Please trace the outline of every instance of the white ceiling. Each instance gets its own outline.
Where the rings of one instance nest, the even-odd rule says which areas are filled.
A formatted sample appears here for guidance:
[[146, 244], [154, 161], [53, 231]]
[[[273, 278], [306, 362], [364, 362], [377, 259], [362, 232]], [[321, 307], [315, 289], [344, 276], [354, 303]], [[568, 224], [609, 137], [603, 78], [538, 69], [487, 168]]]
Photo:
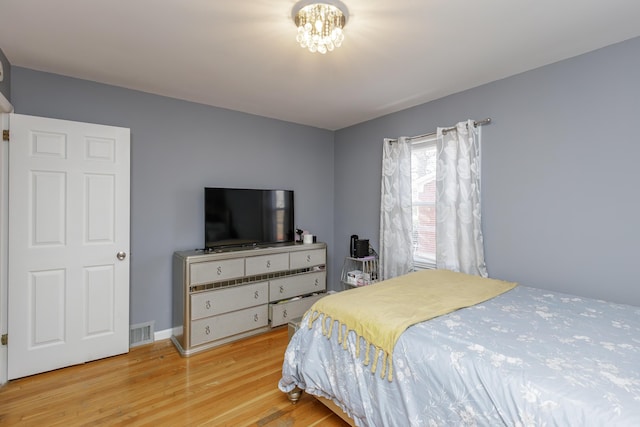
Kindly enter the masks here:
[[350, 11], [342, 47], [325, 55], [311, 53], [295, 44], [296, 29], [290, 15], [296, 0], [0, 0], [0, 46], [12, 65], [60, 74], [332, 130], [361, 122], [640, 35], [640, 0], [343, 0]]

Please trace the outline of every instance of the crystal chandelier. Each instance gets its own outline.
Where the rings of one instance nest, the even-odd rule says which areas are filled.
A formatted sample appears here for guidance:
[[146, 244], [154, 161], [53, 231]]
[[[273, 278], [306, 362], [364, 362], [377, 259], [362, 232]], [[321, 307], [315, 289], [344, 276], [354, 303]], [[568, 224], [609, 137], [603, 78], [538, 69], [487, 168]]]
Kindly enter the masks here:
[[336, 48], [341, 46], [344, 36], [342, 30], [345, 24], [348, 15], [346, 9], [342, 3], [338, 1], [333, 1], [329, 3], [315, 3], [307, 1], [302, 1], [297, 3], [292, 12], [293, 18], [298, 30], [296, 39], [302, 48], [306, 48], [313, 53], [317, 52], [324, 54], [328, 51], [332, 51]]

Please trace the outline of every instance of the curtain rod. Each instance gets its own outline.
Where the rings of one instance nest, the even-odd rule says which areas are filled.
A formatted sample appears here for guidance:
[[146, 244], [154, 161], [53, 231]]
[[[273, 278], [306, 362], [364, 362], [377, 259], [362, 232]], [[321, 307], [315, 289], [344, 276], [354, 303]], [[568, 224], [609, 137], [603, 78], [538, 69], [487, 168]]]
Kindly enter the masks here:
[[[437, 132], [433, 132], [425, 134], [409, 137], [406, 139], [410, 141], [412, 140], [426, 137], [436, 135]], [[475, 127], [480, 126], [491, 123], [491, 118], [484, 118], [486, 119], [474, 121], [474, 125]], [[443, 133], [445, 133], [445, 134], [449, 131], [454, 130], [457, 128], [455, 126], [449, 128], [443, 129]], [[397, 139], [390, 139], [390, 141], [397, 141]]]

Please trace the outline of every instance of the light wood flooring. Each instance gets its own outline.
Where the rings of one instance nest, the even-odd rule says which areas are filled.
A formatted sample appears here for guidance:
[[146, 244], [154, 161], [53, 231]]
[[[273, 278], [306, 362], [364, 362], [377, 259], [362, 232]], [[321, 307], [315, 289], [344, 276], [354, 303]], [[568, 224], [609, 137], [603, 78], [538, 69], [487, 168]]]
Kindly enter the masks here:
[[108, 425], [155, 426], [347, 426], [344, 421], [311, 396], [304, 394], [300, 402], [294, 406], [276, 386], [280, 378], [284, 352], [288, 341], [287, 327], [282, 327], [266, 333], [229, 344], [185, 358], [181, 357], [168, 339], [134, 348], [126, 354], [11, 381], [0, 389], [0, 426]]

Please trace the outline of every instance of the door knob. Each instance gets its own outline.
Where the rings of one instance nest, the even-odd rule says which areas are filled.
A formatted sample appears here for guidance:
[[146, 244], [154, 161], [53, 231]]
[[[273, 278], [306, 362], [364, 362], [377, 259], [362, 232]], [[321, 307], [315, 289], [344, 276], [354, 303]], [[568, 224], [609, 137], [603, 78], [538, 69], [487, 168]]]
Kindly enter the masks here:
[[121, 251], [116, 254], [118, 255], [116, 255], [119, 260], [124, 260], [126, 257], [126, 253], [122, 251]]

